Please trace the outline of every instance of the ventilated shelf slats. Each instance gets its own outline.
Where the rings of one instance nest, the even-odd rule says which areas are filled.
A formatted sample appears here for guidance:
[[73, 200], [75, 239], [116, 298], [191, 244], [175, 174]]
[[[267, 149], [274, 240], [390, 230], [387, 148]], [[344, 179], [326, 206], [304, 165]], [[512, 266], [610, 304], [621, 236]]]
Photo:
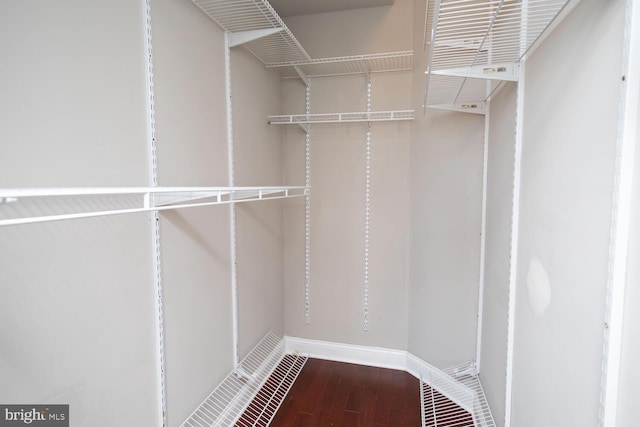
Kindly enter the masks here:
[[413, 70], [413, 51], [398, 51], [389, 53], [369, 54], [337, 57], [314, 59], [303, 61], [280, 62], [266, 65], [267, 67], [276, 71], [284, 78], [298, 77], [300, 73], [312, 77], [330, 76], [356, 74], [401, 71]]
[[363, 112], [328, 113], [287, 115], [276, 115], [268, 116], [268, 120], [269, 124], [276, 125], [306, 124], [350, 123], [357, 122], [373, 122], [414, 120], [414, 110], [396, 110], [394, 111]]
[[[430, 0], [425, 21], [425, 38], [428, 43], [428, 65], [426, 76], [425, 106], [465, 111], [462, 104], [466, 104], [467, 112], [482, 112], [483, 104], [502, 81], [517, 81], [519, 63], [550, 27], [569, 3], [576, 3], [580, 0]], [[470, 103], [477, 105], [471, 108]]]
[[446, 427], [450, 426], [467, 427], [495, 427], [495, 423], [473, 362], [442, 370], [432, 368], [423, 375], [420, 382], [420, 395], [423, 427]]
[[228, 375], [187, 419], [181, 427], [202, 427], [257, 426], [264, 427], [268, 426], [287, 393], [306, 362], [307, 356], [296, 354], [285, 354], [285, 341], [269, 332], [240, 363], [238, 369]]
[[232, 44], [241, 44], [265, 64], [306, 60], [310, 60], [310, 57], [267, 0], [191, 0], [206, 14], [225, 30], [232, 34]]
[[115, 215], [198, 207], [303, 196], [308, 193], [308, 188], [303, 186], [275, 186], [271, 187], [142, 187], [46, 188], [0, 189], [0, 226], [6, 226]]

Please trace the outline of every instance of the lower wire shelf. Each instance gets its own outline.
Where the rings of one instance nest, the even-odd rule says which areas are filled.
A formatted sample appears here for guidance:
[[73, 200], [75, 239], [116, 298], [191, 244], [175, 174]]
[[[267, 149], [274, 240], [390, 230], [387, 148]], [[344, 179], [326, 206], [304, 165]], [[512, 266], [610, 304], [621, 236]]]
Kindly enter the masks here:
[[441, 371], [434, 368], [420, 379], [420, 391], [422, 422], [422, 427], [495, 427], [495, 423], [492, 415], [474, 363], [469, 363], [452, 367]]
[[188, 418], [181, 426], [186, 427], [227, 427], [232, 426], [247, 427], [251, 426], [264, 427], [268, 426], [308, 358], [304, 355], [285, 353], [285, 341], [269, 332], [242, 361], [234, 372], [230, 373]]

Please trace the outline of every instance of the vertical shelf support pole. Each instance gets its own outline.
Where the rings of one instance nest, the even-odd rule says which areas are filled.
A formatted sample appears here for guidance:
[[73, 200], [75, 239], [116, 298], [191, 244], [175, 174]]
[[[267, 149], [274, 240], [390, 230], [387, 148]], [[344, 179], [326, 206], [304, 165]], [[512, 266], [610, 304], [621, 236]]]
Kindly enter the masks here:
[[[234, 370], [237, 370], [239, 366], [239, 313], [238, 298], [237, 275], [237, 256], [236, 223], [236, 208], [235, 203], [230, 203], [230, 252], [232, 315], [232, 324], [233, 356]], [[225, 34], [225, 75], [226, 97], [226, 115], [228, 162], [228, 180], [230, 188], [235, 186], [234, 155], [234, 150], [232, 112], [231, 71], [231, 57], [230, 53], [231, 45], [231, 33], [227, 31]]]
[[481, 365], [483, 317], [484, 298], [485, 268], [486, 234], [486, 221], [487, 199], [489, 142], [490, 110], [490, 101], [485, 113], [484, 127], [485, 126], [484, 134], [483, 157], [482, 184], [481, 218], [480, 239], [480, 254], [479, 277], [478, 305], [477, 326], [476, 357], [476, 368], [478, 373]]
[[607, 300], [604, 329], [604, 348], [601, 385], [601, 403], [599, 425], [603, 427], [615, 427], [617, 423], [617, 410], [623, 339], [624, 315], [624, 304], [627, 276], [629, 234], [632, 210], [635, 149], [638, 133], [636, 120], [640, 106], [638, 101], [640, 68], [640, 6], [634, 0], [627, 0], [625, 22], [625, 39], [621, 75], [621, 92], [619, 110], [618, 135], [612, 209], [607, 288]]
[[519, 77], [517, 89], [517, 101], [514, 158], [513, 174], [511, 232], [508, 307], [507, 341], [506, 364], [505, 418], [504, 427], [511, 427], [513, 370], [515, 327], [515, 314], [517, 282], [517, 265], [518, 261], [520, 202], [521, 170], [523, 138], [525, 82], [525, 66], [521, 66], [519, 70]]
[[[311, 125], [307, 122], [305, 137], [305, 184], [306, 188], [305, 201], [305, 282], [304, 299], [305, 297], [304, 308], [305, 324], [310, 324], [311, 319], [310, 306], [310, 236], [311, 232], [310, 227], [311, 203], [310, 187], [311, 183], [311, 138]], [[306, 85], [305, 92], [305, 113], [308, 119], [310, 113], [311, 83], [309, 78], [303, 79]]]
[[[154, 279], [154, 305], [156, 324], [156, 346], [159, 418], [163, 426], [167, 426], [166, 417], [166, 406], [164, 336], [163, 292], [161, 268], [161, 249], [159, 215], [159, 211], [154, 211], [149, 214], [151, 225], [151, 235], [152, 263]], [[154, 81], [153, 68], [151, 12], [150, 0], [144, 0], [143, 4], [144, 10], [144, 20], [145, 36], [144, 40], [145, 54], [145, 66], [147, 85], [147, 147], [149, 163], [148, 168], [150, 186], [158, 187], [155, 118]], [[154, 205], [153, 195], [145, 194], [145, 207]]]
[[[365, 215], [364, 238], [364, 272], [363, 295], [363, 329], [367, 332], [369, 325], [369, 258], [370, 236], [370, 198], [371, 176], [371, 121], [367, 122], [366, 141], [365, 181]], [[367, 72], [367, 114], [369, 118], [372, 110], [371, 101], [372, 88], [371, 85], [371, 75]]]

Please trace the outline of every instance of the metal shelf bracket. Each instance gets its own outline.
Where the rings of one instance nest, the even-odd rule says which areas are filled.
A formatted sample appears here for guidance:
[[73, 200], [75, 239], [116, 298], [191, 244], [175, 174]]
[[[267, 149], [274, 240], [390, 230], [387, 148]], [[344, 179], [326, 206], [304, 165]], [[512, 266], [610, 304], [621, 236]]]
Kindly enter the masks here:
[[434, 75], [439, 75], [455, 77], [474, 78], [481, 79], [507, 81], [517, 82], [519, 74], [519, 63], [504, 63], [502, 64], [495, 64], [479, 65], [467, 67], [452, 68], [430, 71]]
[[482, 115], [486, 113], [486, 102], [470, 102], [468, 103], [460, 103], [440, 104], [426, 105], [427, 108], [469, 113]]
[[283, 27], [277, 27], [275, 28], [261, 29], [244, 31], [238, 32], [230, 32], [230, 38], [229, 47], [234, 47], [248, 43], [283, 31]]

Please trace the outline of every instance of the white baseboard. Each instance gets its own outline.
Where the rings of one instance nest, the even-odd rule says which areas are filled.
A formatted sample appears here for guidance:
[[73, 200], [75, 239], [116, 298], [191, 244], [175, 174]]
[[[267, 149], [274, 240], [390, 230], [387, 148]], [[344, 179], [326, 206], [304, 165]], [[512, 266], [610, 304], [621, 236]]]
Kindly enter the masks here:
[[407, 351], [394, 349], [369, 346], [348, 344], [286, 336], [285, 335], [286, 352], [307, 354], [312, 357], [328, 360], [364, 365], [385, 368], [403, 370], [418, 378], [427, 376], [435, 367]]
[[[371, 366], [405, 371], [417, 378], [421, 379], [439, 389], [440, 392], [456, 403], [470, 412], [473, 410], [473, 392], [465, 386], [450, 378], [445, 374], [440, 374], [442, 371], [407, 351], [369, 346], [347, 344], [302, 338], [285, 336], [285, 352], [305, 354], [313, 358]], [[431, 380], [436, 380], [438, 384], [432, 384]], [[437, 378], [433, 378], [434, 372]]]
[[292, 353], [296, 352], [309, 355], [310, 357], [342, 362], [393, 369], [403, 370], [407, 371], [407, 351], [384, 348], [340, 343], [285, 336], [286, 352]]

